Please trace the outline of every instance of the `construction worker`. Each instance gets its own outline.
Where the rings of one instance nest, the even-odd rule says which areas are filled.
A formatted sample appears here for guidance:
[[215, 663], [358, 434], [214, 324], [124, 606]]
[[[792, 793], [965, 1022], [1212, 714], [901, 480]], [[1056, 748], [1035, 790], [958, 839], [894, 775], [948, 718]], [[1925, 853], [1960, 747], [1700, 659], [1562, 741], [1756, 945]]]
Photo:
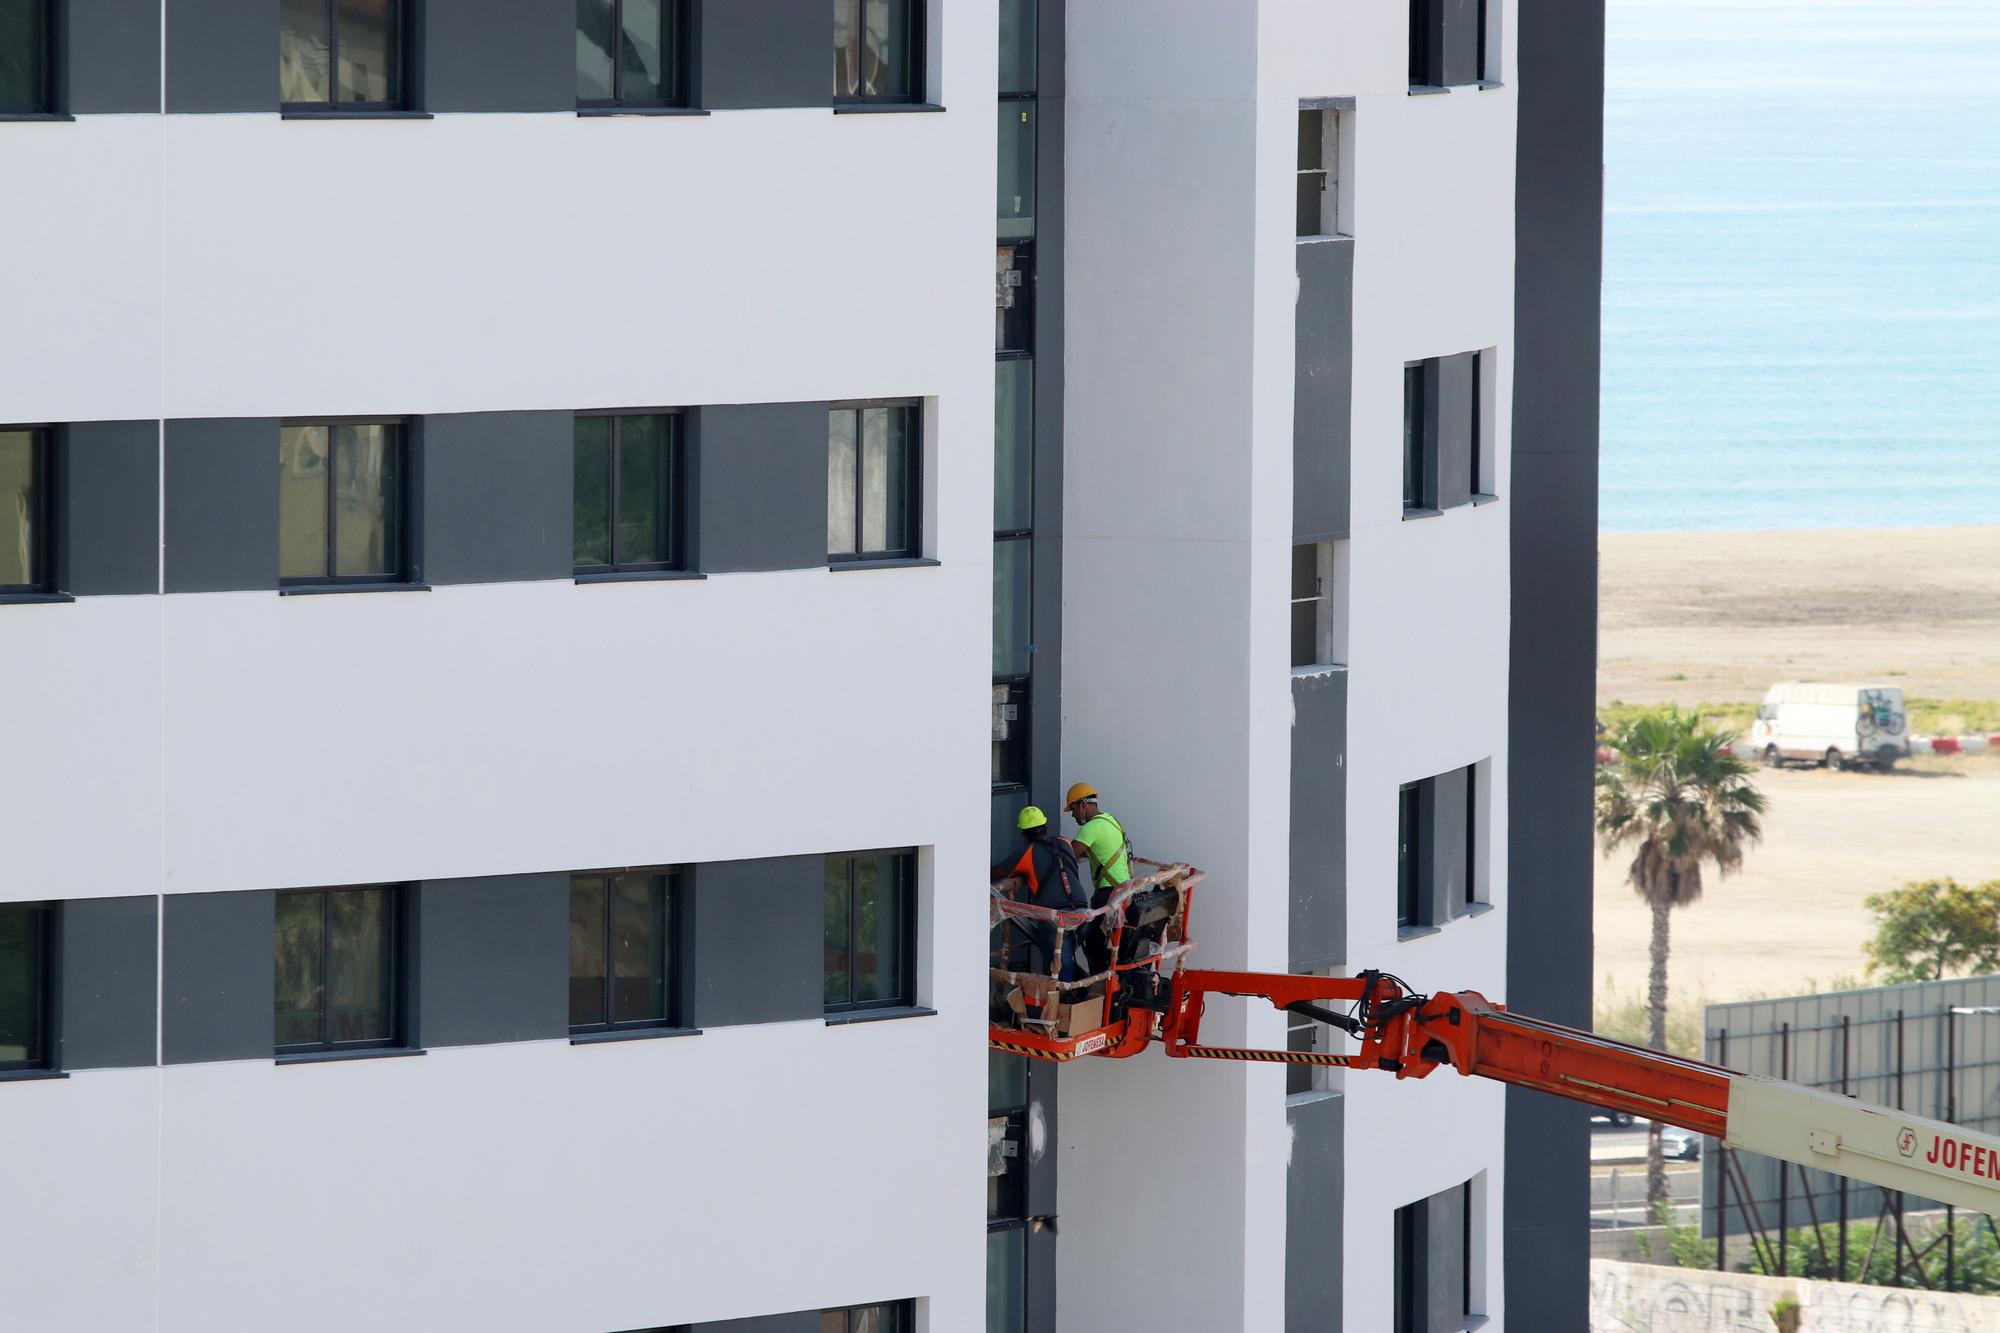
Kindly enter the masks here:
[[[1065, 796], [1065, 809], [1079, 827], [1073, 843], [1090, 858], [1094, 890], [1089, 904], [1094, 908], [1104, 907], [1119, 886], [1130, 880], [1129, 841], [1120, 821], [1100, 809], [1098, 791], [1086, 781], [1072, 784]], [[1110, 967], [1110, 921], [1100, 919], [1085, 932], [1084, 947], [1090, 975]]]
[[[1089, 900], [1089, 891], [1076, 853], [1066, 840], [1051, 835], [1046, 814], [1033, 804], [1022, 809], [1016, 820], [1023, 839], [1022, 851], [1012, 863], [993, 867], [995, 878], [1012, 877], [1022, 886], [1015, 891], [1015, 900], [1054, 910], [1082, 910]], [[1026, 939], [1010, 953], [1009, 971], [1046, 970], [1056, 950], [1057, 925], [1051, 921], [1016, 921], [1012, 924]], [[1064, 931], [1058, 980], [1068, 981], [1076, 977], [1074, 933]], [[1039, 956], [1039, 966], [1031, 969], [1026, 954], [1029, 948]]]
[[1100, 808], [1098, 791], [1088, 783], [1078, 782], [1069, 788], [1065, 798], [1065, 809], [1079, 826], [1074, 841], [1088, 856], [1092, 866], [1094, 886], [1093, 906], [1101, 906], [1116, 888], [1130, 879], [1129, 840], [1120, 822]]

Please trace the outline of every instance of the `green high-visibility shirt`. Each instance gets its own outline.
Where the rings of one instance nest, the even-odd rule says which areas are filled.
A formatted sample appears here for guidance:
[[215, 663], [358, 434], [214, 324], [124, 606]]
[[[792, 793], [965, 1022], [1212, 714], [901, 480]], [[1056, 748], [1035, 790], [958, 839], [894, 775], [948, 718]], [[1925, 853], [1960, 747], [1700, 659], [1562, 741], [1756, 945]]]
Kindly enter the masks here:
[[1129, 857], [1125, 850], [1127, 839], [1124, 829], [1112, 815], [1101, 812], [1079, 828], [1076, 838], [1089, 852], [1095, 872], [1095, 885], [1099, 888], [1113, 887], [1130, 880]]

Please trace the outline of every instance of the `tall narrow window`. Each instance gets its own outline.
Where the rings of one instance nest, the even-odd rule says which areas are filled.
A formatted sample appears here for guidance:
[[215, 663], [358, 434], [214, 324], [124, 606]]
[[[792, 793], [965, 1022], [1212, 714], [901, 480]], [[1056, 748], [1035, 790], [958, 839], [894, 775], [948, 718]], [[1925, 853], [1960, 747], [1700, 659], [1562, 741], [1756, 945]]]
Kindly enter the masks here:
[[915, 557], [919, 549], [919, 405], [914, 403], [841, 405], [830, 410], [828, 466], [828, 555], [831, 562]]
[[677, 569], [684, 565], [683, 416], [676, 414], [579, 415], [575, 421], [573, 518], [575, 571], [578, 575]]
[[577, 102], [582, 108], [667, 107], [686, 104], [685, 52], [687, 48], [684, 0], [577, 0]]
[[915, 884], [914, 856], [906, 852], [828, 857], [825, 868], [824, 917], [824, 997], [827, 1014], [913, 1004]]
[[394, 885], [332, 890], [289, 891], [276, 895], [276, 1047], [280, 1055], [315, 1051], [390, 1047], [402, 1043], [402, 890]]
[[666, 1026], [676, 1023], [676, 945], [674, 876], [661, 870], [573, 875], [570, 890], [570, 1025], [572, 1034]]
[[1465, 821], [1465, 872], [1464, 905], [1469, 906], [1480, 901], [1478, 881], [1479, 793], [1479, 765], [1475, 764], [1465, 769], [1466, 802]]
[[0, 0], [0, 115], [29, 115], [51, 111], [49, 64], [50, 45], [49, 0]]
[[925, 40], [923, 24], [925, 0], [833, 0], [834, 17], [833, 88], [835, 103], [916, 102], [922, 101]]
[[1291, 665], [1295, 668], [1312, 666], [1331, 660], [1326, 648], [1329, 595], [1331, 552], [1329, 542], [1293, 545], [1291, 588]]
[[48, 449], [46, 432], [36, 429], [0, 428], [0, 594], [30, 594], [48, 591]]
[[0, 1072], [46, 1068], [51, 1057], [49, 989], [49, 910], [42, 905], [0, 905]]
[[281, 101], [291, 109], [378, 110], [401, 107], [405, 93], [405, 15], [402, 0], [281, 0], [279, 66]]
[[1434, 449], [1433, 438], [1429, 425], [1427, 400], [1434, 362], [1406, 363], [1404, 370], [1403, 474], [1403, 506], [1406, 511], [1427, 510], [1435, 505]]
[[1402, 785], [1398, 798], [1398, 846], [1397, 921], [1399, 928], [1423, 925], [1422, 890], [1422, 783]]
[[1443, 79], [1437, 60], [1438, 26], [1441, 16], [1440, 0], [1409, 0], [1408, 84], [1412, 87], [1436, 87]]
[[390, 422], [287, 423], [280, 430], [280, 576], [284, 584], [397, 583], [409, 578], [405, 493], [407, 469], [402, 425]]
[[1393, 1221], [1393, 1259], [1392, 1288], [1394, 1333], [1425, 1333], [1421, 1325], [1423, 1280], [1426, 1273], [1423, 1214], [1427, 1206], [1425, 1199], [1395, 1210]]

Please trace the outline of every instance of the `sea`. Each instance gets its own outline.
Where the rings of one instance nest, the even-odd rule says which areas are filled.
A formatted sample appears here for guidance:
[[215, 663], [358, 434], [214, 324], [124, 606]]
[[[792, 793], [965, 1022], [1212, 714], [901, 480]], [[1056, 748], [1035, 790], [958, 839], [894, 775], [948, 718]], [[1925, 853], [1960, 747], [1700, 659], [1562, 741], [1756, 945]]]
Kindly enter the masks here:
[[1606, 531], [1770, 530], [2000, 524], [2000, 0], [1610, 0], [1607, 19], [1606, 167], [1600, 527]]

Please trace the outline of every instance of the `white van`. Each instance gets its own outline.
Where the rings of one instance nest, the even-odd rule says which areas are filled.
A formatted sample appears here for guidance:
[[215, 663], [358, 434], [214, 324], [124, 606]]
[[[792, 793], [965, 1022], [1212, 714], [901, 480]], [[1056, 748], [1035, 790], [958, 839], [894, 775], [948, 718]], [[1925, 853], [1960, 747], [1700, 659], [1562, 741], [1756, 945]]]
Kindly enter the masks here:
[[1747, 737], [1750, 745], [1768, 766], [1780, 767], [1788, 762], [1811, 763], [1842, 769], [1867, 765], [1884, 772], [1910, 753], [1906, 705], [1900, 688], [1880, 685], [1785, 682], [1770, 687]]

